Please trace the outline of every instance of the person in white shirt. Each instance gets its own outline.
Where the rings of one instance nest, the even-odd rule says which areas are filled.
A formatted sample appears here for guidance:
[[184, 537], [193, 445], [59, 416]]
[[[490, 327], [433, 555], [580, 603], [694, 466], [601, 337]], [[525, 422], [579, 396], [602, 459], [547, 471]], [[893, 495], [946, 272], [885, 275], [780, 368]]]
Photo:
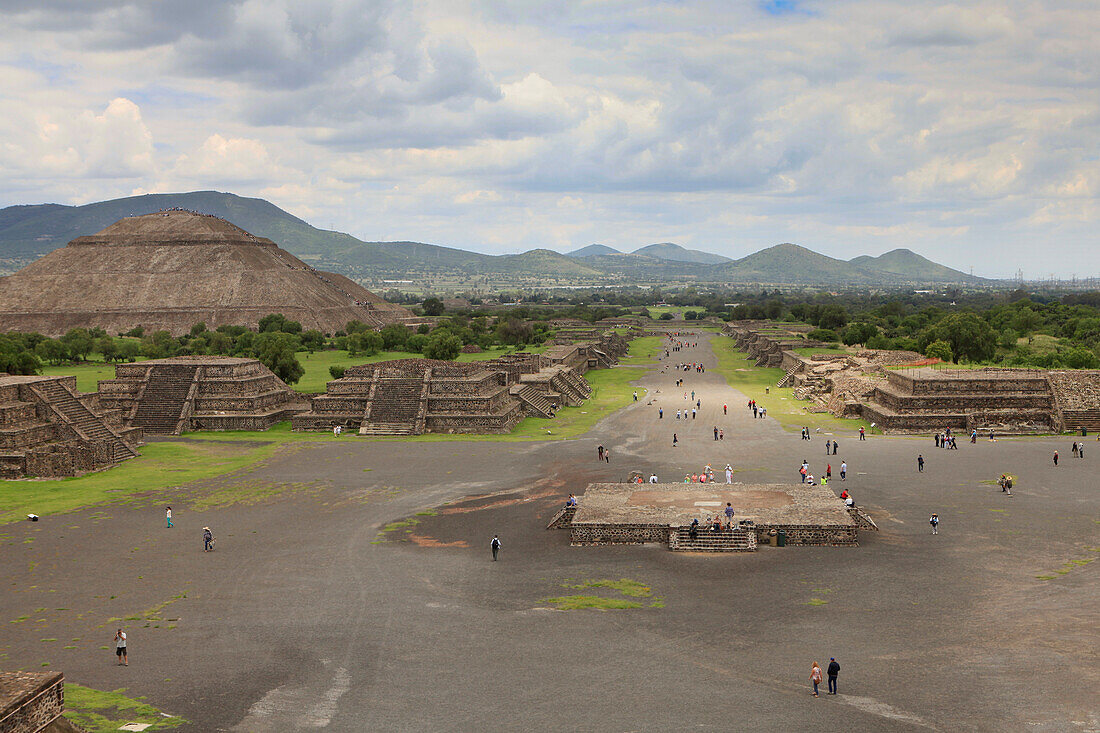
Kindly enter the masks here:
[[120, 627], [116, 633], [115, 639], [116, 643], [116, 654], [119, 666], [128, 666], [127, 647], [127, 637], [124, 631]]
[[658, 479], [656, 475], [657, 474], [651, 474], [650, 478], [649, 479], [649, 483], [654, 484], [658, 483]]

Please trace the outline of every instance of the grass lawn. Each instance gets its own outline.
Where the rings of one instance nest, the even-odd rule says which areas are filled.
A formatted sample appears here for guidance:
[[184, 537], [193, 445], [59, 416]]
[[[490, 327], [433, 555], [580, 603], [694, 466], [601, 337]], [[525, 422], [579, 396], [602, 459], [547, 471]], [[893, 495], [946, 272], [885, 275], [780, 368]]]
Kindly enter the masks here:
[[90, 733], [104, 733], [118, 731], [122, 725], [129, 723], [144, 723], [149, 725], [145, 730], [152, 731], [172, 729], [189, 722], [176, 716], [168, 716], [144, 702], [144, 698], [132, 698], [125, 696], [125, 688], [109, 692], [97, 690], [66, 681], [64, 716]]
[[[160, 442], [147, 444], [140, 449], [142, 456], [127, 461], [111, 469], [78, 477], [46, 480], [12, 480], [0, 482], [0, 523], [22, 520], [29, 512], [44, 516], [68, 512], [87, 506], [122, 500], [135, 494], [162, 489], [239, 470], [273, 455], [279, 444], [279, 440], [265, 445], [227, 445], [214, 442]], [[263, 439], [266, 433], [250, 433], [252, 440]]]
[[660, 336], [647, 336], [634, 339], [630, 342], [628, 355], [619, 362], [623, 365], [648, 365], [665, 350], [665, 338]]
[[670, 313], [675, 317], [682, 318], [684, 313], [688, 311], [693, 311], [701, 313], [705, 312], [706, 308], [689, 306], [649, 306], [645, 308], [651, 315], [654, 320], [658, 319], [661, 314], [666, 313]]
[[846, 354], [850, 352], [843, 347], [835, 348], [797, 348], [790, 350], [799, 355], [808, 357], [814, 354]]
[[736, 343], [731, 338], [718, 338], [711, 341], [718, 360], [719, 369], [730, 386], [738, 390], [768, 410], [768, 417], [775, 417], [785, 429], [792, 430], [806, 426], [831, 431], [847, 431], [856, 432], [862, 424], [870, 431], [870, 424], [863, 420], [837, 418], [828, 413], [810, 413], [805, 410], [807, 402], [795, 399], [792, 388], [776, 388], [776, 383], [786, 374], [781, 368], [765, 368], [755, 367], [747, 355], [736, 350]]

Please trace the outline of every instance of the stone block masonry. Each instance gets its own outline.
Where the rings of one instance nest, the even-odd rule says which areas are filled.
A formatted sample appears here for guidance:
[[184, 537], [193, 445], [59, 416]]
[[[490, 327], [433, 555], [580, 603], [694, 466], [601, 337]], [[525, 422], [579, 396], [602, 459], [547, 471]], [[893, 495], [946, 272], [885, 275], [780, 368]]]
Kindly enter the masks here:
[[0, 672], [0, 733], [39, 733], [62, 717], [64, 706], [64, 678], [61, 672]]

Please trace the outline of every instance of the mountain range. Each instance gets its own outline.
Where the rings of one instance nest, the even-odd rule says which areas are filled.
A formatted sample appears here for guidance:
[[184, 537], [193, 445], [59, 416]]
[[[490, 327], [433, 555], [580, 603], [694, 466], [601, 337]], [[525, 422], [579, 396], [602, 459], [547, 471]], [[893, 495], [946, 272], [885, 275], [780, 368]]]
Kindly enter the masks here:
[[565, 254], [541, 248], [510, 255], [490, 255], [420, 242], [364, 242], [348, 234], [316, 228], [265, 200], [212, 191], [175, 194], [150, 194], [75, 206], [52, 204], [12, 206], [0, 210], [0, 261], [11, 271], [79, 236], [95, 233], [121, 218], [177, 207], [222, 217], [259, 236], [270, 238], [292, 253], [319, 266], [379, 287], [392, 279], [461, 286], [520, 286], [709, 283], [846, 287], [894, 287], [947, 284], [981, 286], [995, 283], [935, 263], [909, 250], [900, 248], [876, 257], [864, 255], [845, 262], [790, 243], [778, 244], [736, 260], [667, 242], [651, 244], [627, 253], [597, 243]]

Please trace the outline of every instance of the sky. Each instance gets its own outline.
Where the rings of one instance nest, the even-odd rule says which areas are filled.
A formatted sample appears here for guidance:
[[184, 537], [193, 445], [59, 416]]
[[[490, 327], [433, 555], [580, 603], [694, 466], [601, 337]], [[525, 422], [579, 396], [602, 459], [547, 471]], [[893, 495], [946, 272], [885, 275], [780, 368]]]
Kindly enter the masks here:
[[1100, 10], [1094, 0], [1056, 0], [949, 4], [926, 0], [516, 1], [507, 0], [0, 0], [0, 205], [52, 202], [78, 204], [143, 193], [215, 189], [264, 198], [319, 227], [344, 231], [368, 241], [416, 240], [498, 254], [542, 247], [565, 252], [597, 242], [625, 251], [665, 240], [735, 258], [784, 241], [844, 259], [906, 247], [944, 264], [989, 277], [1100, 276], [1100, 52]]

